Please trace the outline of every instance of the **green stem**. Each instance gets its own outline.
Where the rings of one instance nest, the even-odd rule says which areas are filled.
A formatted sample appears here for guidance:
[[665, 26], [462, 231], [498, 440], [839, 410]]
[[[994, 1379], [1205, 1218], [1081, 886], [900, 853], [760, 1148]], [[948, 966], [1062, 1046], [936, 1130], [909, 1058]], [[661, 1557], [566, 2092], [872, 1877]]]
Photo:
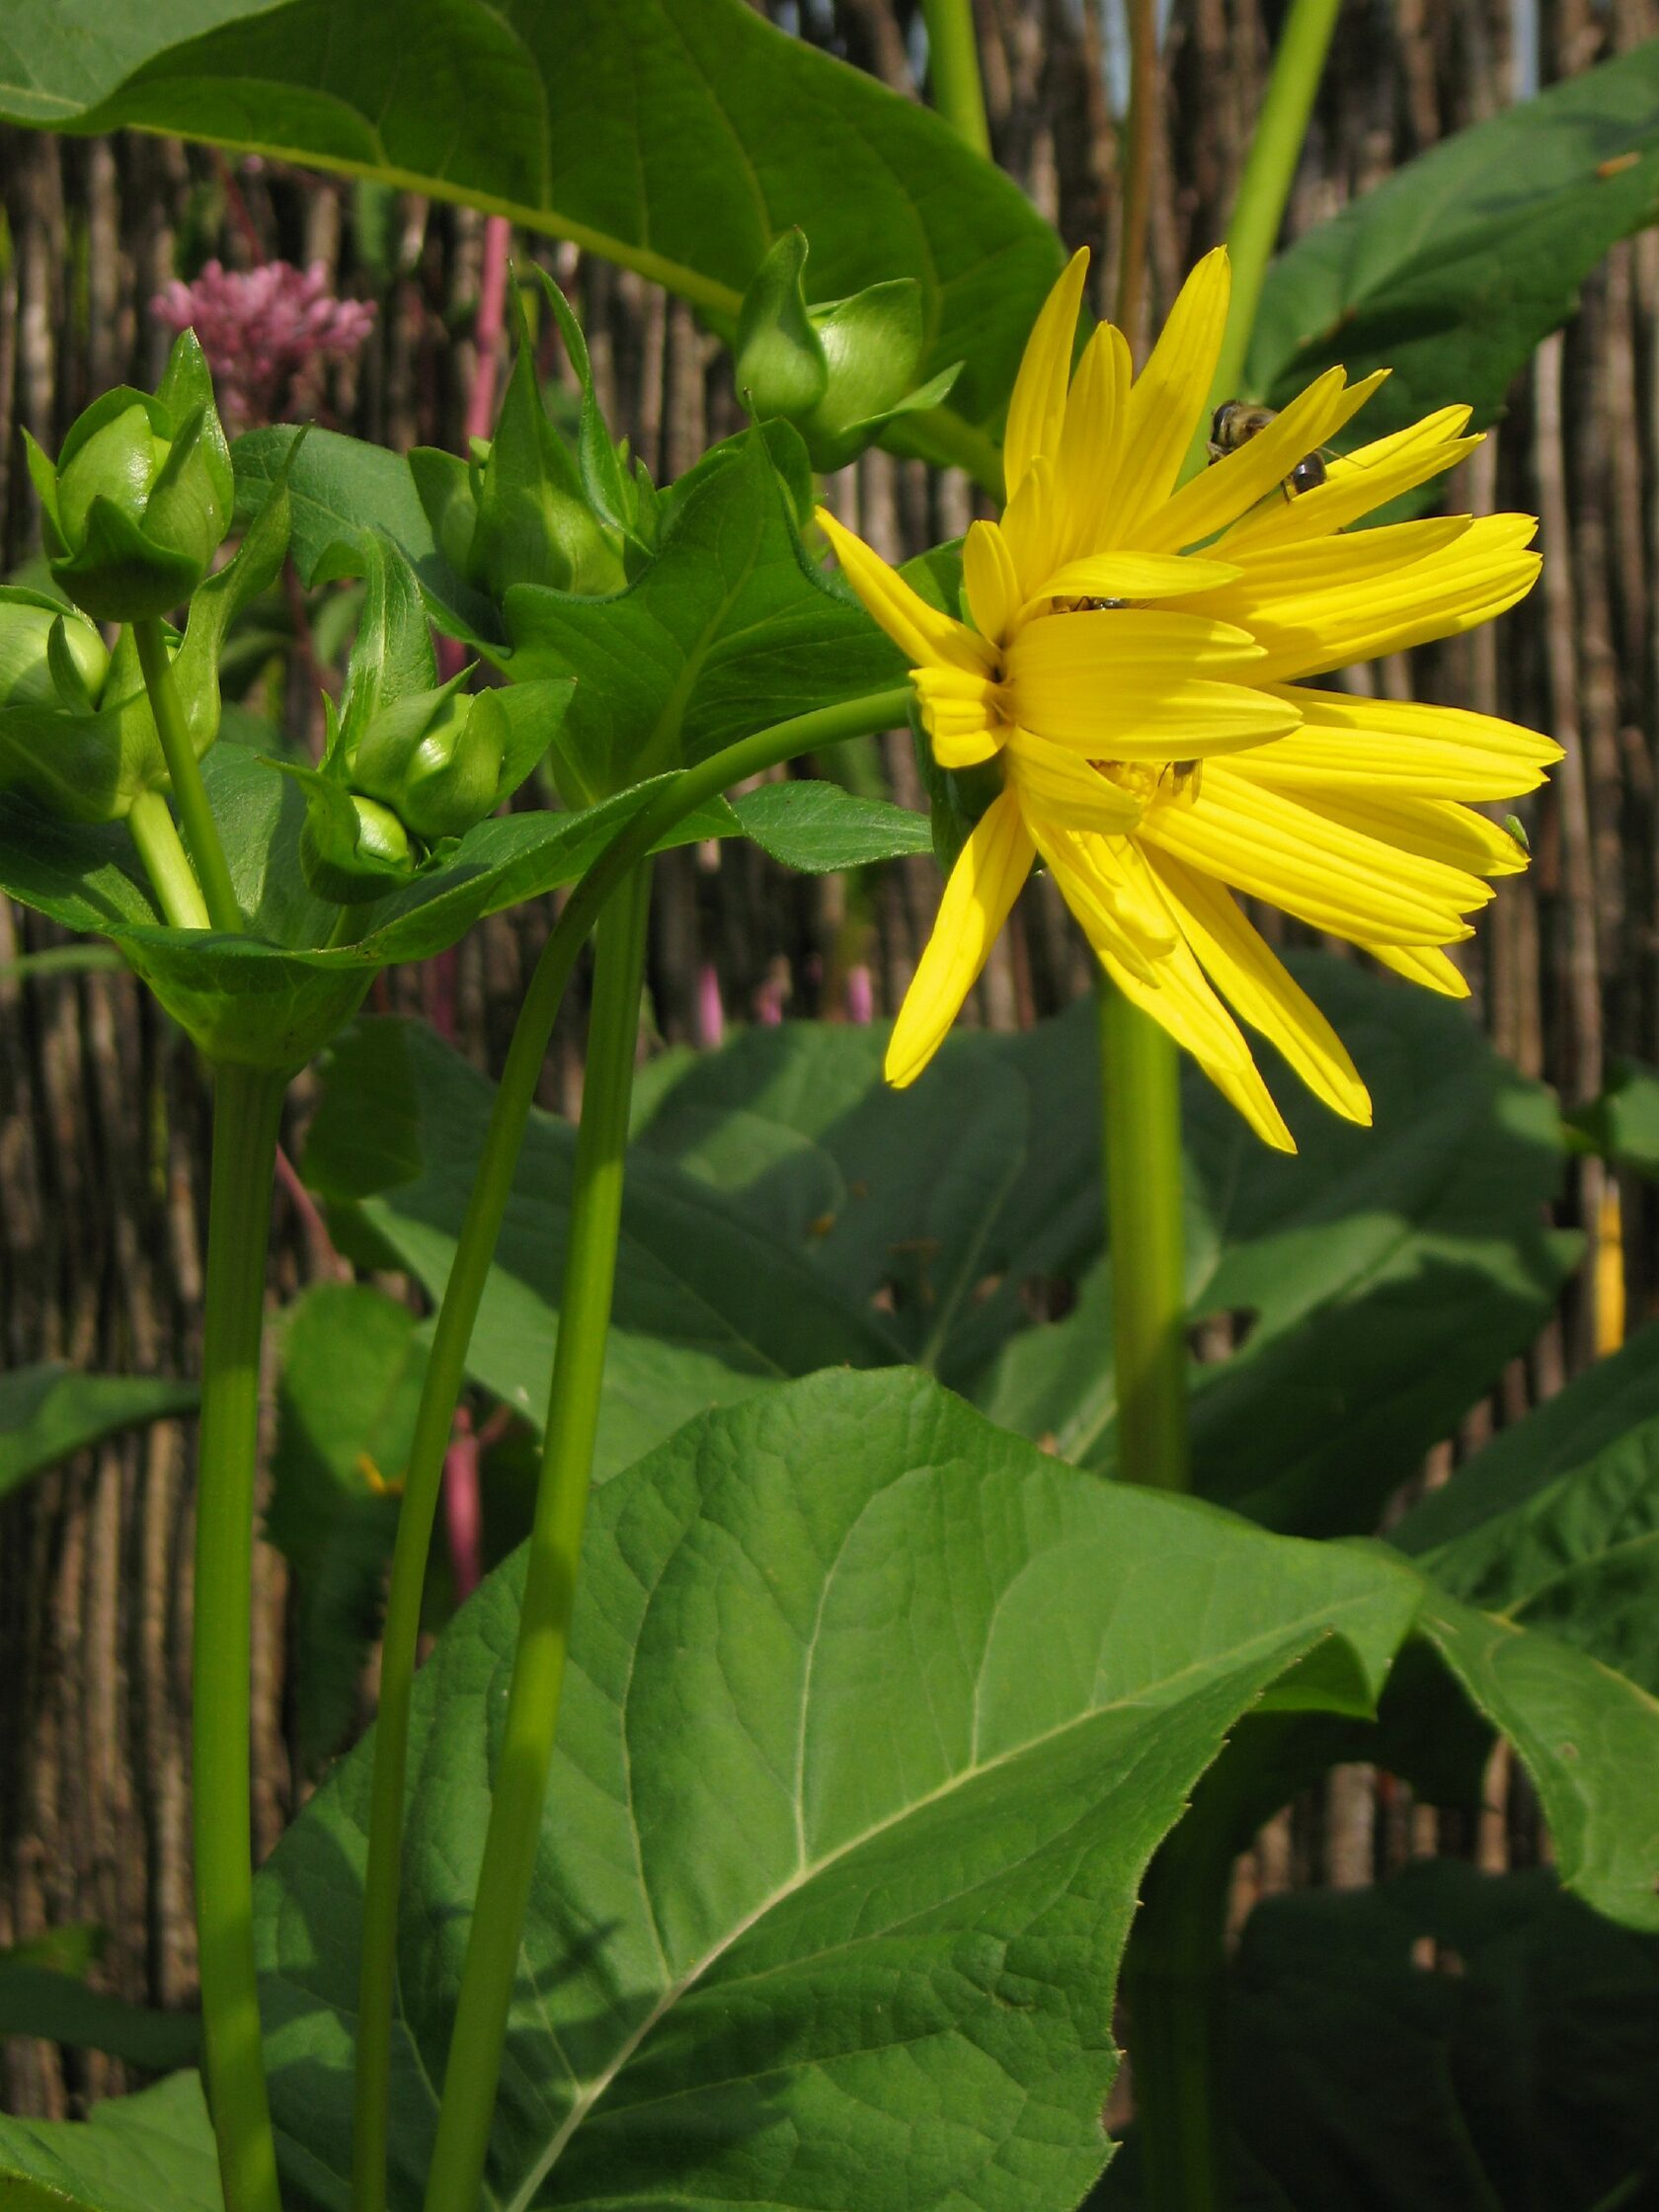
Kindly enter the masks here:
[[1135, 1922], [1123, 1981], [1141, 2166], [1141, 2195], [1149, 2212], [1223, 2212], [1228, 2201], [1227, 2135], [1223, 2098], [1225, 1972], [1224, 1938], [1235, 1846], [1230, 1803], [1208, 1803], [1203, 1790], [1163, 1847], [1144, 1882], [1145, 1900]]
[[437, 1317], [409, 1458], [396, 1537], [382, 1647], [380, 1692], [375, 1733], [359, 1982], [353, 2192], [353, 2212], [384, 2212], [398, 1900], [410, 1711], [423, 1592], [447, 1445], [469, 1347], [545, 1053], [569, 975], [598, 913], [632, 868], [694, 808], [743, 779], [805, 752], [904, 723], [909, 706], [908, 685], [778, 724], [718, 753], [657, 793], [613, 839], [573, 892], [541, 955], [520, 1009]]
[[244, 925], [185, 716], [160, 621], [153, 618], [133, 622], [132, 628], [151, 708], [163, 750], [188, 847], [201, 885], [212, 926], [220, 931], [241, 932]]
[[250, 1668], [252, 1549], [262, 1330], [272, 1184], [283, 1082], [264, 1072], [223, 1066], [215, 1073], [201, 1424], [198, 1450], [193, 1666], [193, 1810], [196, 1896], [205, 2073], [227, 2212], [279, 2212], [276, 2160], [262, 2056], [252, 1933], [252, 1854], [250, 1804]]
[[923, 0], [934, 104], [939, 114], [981, 156], [989, 159], [990, 145], [978, 53], [973, 0]]
[[133, 802], [128, 815], [129, 830], [167, 923], [174, 928], [203, 930], [212, 926], [207, 908], [164, 795], [153, 789], [141, 792]]
[[1169, 1034], [1102, 978], [1099, 996], [1103, 1090], [1104, 1174], [1112, 1271], [1120, 1479], [1179, 1492], [1189, 1486], [1179, 1075], [1179, 1050]]
[[533, 1876], [574, 1606], [615, 1270], [632, 1083], [638, 1037], [650, 880], [649, 864], [641, 864], [599, 920], [595, 935], [595, 974], [552, 1384], [512, 1684], [474, 1914], [460, 1986], [426, 2197], [427, 2212], [472, 2212], [479, 2202], [501, 2060], [517, 1969], [522, 1920]]
[[1232, 280], [1229, 314], [1212, 395], [1212, 406], [1237, 395], [1266, 271], [1276, 245], [1342, 0], [1294, 0], [1279, 40], [1268, 89], [1257, 121], [1227, 232]]

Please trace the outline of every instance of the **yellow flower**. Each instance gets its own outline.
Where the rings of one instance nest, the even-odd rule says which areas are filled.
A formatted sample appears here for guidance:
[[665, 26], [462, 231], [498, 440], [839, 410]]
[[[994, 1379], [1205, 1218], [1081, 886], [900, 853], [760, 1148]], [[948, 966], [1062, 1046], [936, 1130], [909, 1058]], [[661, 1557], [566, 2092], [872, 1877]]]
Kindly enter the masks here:
[[1466, 408], [1448, 408], [1329, 465], [1326, 483], [1288, 499], [1279, 487], [1300, 460], [1327, 444], [1382, 380], [1328, 370], [1244, 445], [1176, 488], [1211, 387], [1229, 303], [1228, 261], [1219, 250], [1197, 265], [1139, 378], [1121, 332], [1100, 326], [1068, 375], [1087, 256], [1076, 255], [1053, 290], [1028, 343], [1007, 417], [1002, 520], [974, 522], [963, 546], [968, 624], [938, 611], [825, 510], [819, 516], [859, 598], [909, 659], [922, 720], [941, 768], [998, 761], [1003, 785], [964, 845], [893, 1035], [885, 1067], [896, 1085], [915, 1079], [954, 1021], [1035, 858], [1043, 858], [1111, 979], [1190, 1052], [1271, 1146], [1296, 1148], [1227, 1003], [1340, 1115], [1369, 1123], [1370, 1097], [1340, 1040], [1234, 903], [1236, 889], [1367, 950], [1402, 976], [1454, 996], [1467, 988], [1442, 948], [1473, 933], [1464, 916], [1493, 896], [1487, 880], [1526, 866], [1518, 841], [1471, 806], [1533, 789], [1560, 749], [1537, 733], [1489, 716], [1307, 687], [1300, 679], [1472, 627], [1513, 605], [1537, 578], [1530, 516], [1437, 517], [1343, 534], [1347, 524], [1449, 467], [1471, 448]]

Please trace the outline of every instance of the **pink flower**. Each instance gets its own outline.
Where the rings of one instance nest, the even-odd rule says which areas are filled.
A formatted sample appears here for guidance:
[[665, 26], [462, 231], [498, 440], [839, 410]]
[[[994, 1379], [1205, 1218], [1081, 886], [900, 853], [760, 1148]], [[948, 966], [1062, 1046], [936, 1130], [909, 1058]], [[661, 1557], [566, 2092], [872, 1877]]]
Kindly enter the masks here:
[[228, 272], [214, 259], [191, 285], [174, 278], [150, 303], [156, 318], [178, 332], [194, 326], [215, 379], [221, 411], [229, 428], [240, 430], [315, 407], [324, 363], [351, 358], [368, 336], [376, 314], [373, 304], [340, 299], [330, 294], [326, 266], [317, 262], [304, 272], [277, 260], [244, 272]]

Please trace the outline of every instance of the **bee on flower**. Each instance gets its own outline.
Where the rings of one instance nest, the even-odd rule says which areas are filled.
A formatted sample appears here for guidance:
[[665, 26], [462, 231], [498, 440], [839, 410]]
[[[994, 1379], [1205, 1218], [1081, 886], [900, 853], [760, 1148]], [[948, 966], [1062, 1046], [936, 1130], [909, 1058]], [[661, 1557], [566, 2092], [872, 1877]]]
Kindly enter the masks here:
[[905, 1086], [923, 1070], [954, 1020], [1035, 860], [1044, 860], [1111, 981], [1184, 1046], [1270, 1146], [1296, 1148], [1237, 1021], [1267, 1037], [1314, 1093], [1341, 1116], [1369, 1124], [1371, 1099], [1342, 1042], [1234, 902], [1240, 891], [1368, 951], [1400, 976], [1456, 997], [1467, 988], [1443, 948], [1473, 934], [1468, 917], [1528, 856], [1509, 831], [1474, 809], [1534, 789], [1561, 749], [1534, 731], [1468, 711], [1357, 697], [1305, 679], [1487, 621], [1517, 602], [1537, 579], [1533, 518], [1516, 514], [1420, 519], [1345, 534], [1346, 525], [1450, 467], [1473, 447], [1466, 408], [1449, 407], [1319, 469], [1290, 498], [1279, 487], [1337, 434], [1381, 383], [1333, 368], [1188, 482], [1178, 481], [1210, 394], [1229, 306], [1229, 263], [1218, 249], [1193, 270], [1141, 375], [1118, 329], [1098, 327], [1069, 374], [1087, 257], [1078, 253], [1052, 291], [1029, 340], [1008, 412], [1001, 520], [974, 522], [963, 545], [967, 622], [941, 612], [823, 508], [818, 515], [859, 599], [908, 658], [921, 720], [939, 767], [956, 772], [994, 762], [1002, 783], [962, 848], [888, 1048], [887, 1078]]

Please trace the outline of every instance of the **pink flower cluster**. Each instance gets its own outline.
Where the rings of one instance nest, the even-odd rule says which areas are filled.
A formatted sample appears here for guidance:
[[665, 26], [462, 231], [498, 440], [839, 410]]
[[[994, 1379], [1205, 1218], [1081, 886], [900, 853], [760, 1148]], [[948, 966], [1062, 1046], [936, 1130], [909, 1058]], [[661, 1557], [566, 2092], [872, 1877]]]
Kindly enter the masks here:
[[304, 272], [280, 260], [233, 273], [211, 260], [192, 284], [175, 278], [150, 302], [154, 315], [177, 332], [194, 326], [215, 379], [221, 411], [229, 427], [238, 430], [313, 409], [319, 396], [323, 364], [351, 357], [373, 328], [373, 304], [339, 299], [330, 292], [325, 265], [317, 262]]

